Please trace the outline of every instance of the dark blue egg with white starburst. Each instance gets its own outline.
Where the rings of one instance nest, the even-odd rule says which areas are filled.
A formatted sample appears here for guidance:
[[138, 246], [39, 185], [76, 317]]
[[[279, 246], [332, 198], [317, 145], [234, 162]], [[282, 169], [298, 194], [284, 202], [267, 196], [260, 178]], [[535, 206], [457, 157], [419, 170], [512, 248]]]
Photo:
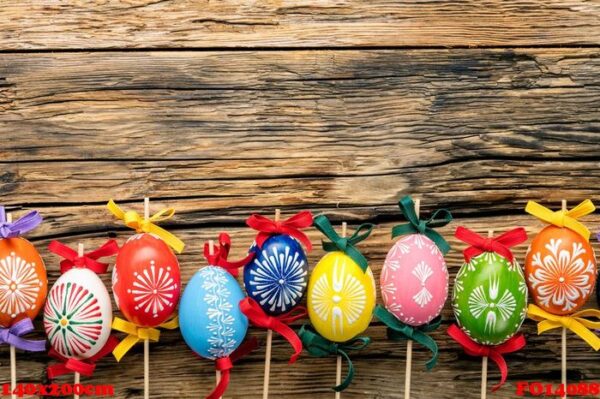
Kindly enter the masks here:
[[258, 303], [267, 314], [276, 315], [287, 313], [300, 303], [306, 290], [308, 278], [308, 264], [304, 250], [298, 241], [287, 235], [275, 235], [268, 238], [263, 244], [262, 248], [258, 248], [255, 243], [250, 250], [256, 253], [255, 258], [244, 267], [244, 283], [247, 294]]

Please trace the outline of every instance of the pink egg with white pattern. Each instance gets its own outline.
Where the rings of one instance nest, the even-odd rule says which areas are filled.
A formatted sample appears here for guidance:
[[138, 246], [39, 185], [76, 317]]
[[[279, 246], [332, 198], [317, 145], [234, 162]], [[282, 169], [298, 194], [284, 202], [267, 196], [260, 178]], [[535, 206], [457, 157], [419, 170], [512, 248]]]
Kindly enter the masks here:
[[418, 326], [428, 323], [440, 314], [448, 295], [448, 286], [449, 276], [443, 254], [434, 242], [426, 236], [421, 234], [412, 234], [403, 237], [397, 241], [387, 254], [381, 275], [381, 289], [383, 301], [386, 309], [404, 323], [413, 326]]

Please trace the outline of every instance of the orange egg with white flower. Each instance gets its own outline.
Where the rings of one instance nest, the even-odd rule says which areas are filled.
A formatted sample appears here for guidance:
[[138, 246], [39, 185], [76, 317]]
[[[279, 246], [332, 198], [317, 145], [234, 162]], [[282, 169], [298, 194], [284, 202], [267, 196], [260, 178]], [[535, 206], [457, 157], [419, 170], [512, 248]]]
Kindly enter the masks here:
[[571, 229], [551, 225], [544, 228], [533, 240], [526, 255], [525, 266], [526, 280], [535, 303], [544, 310], [553, 314], [564, 315], [572, 313], [580, 309], [590, 297], [595, 284], [597, 271], [594, 251], [587, 239]]

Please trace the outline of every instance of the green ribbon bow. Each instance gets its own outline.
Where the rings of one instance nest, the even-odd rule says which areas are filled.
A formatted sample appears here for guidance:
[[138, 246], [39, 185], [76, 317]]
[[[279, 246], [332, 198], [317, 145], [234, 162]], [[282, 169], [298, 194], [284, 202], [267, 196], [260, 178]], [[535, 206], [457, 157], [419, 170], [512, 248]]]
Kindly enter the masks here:
[[361, 224], [356, 230], [352, 236], [348, 237], [340, 237], [332, 226], [326, 215], [320, 215], [313, 219], [315, 227], [323, 233], [332, 242], [322, 241], [322, 246], [324, 250], [328, 252], [335, 251], [342, 251], [356, 262], [363, 272], [366, 272], [368, 265], [367, 259], [359, 252], [355, 245], [365, 239], [370, 235], [374, 225], [369, 223]]
[[311, 356], [320, 357], [326, 357], [331, 355], [342, 356], [346, 361], [348, 365], [348, 371], [342, 383], [332, 388], [335, 392], [340, 392], [346, 389], [350, 384], [354, 376], [354, 366], [347, 352], [354, 350], [360, 350], [365, 348], [372, 340], [368, 337], [357, 337], [344, 343], [339, 343], [331, 342], [315, 332], [312, 328], [305, 324], [300, 329], [298, 333], [304, 347]]
[[[451, 247], [448, 243], [440, 234], [433, 230], [433, 228], [445, 226], [453, 220], [452, 216], [449, 210], [444, 209], [436, 210], [428, 220], [423, 220], [418, 218], [415, 209], [414, 202], [410, 196], [405, 196], [398, 203], [399, 207], [409, 223], [401, 225], [397, 225], [392, 228], [392, 239], [400, 235], [419, 233], [424, 235], [431, 239], [438, 247], [444, 255], [449, 251]], [[439, 214], [441, 217], [437, 218]]]
[[421, 326], [415, 327], [403, 323], [381, 305], [377, 305], [374, 311], [375, 316], [388, 327], [387, 332], [388, 338], [395, 341], [405, 340], [409, 339], [419, 343], [424, 346], [432, 352], [432, 358], [426, 362], [426, 366], [427, 370], [431, 370], [436, 365], [438, 357], [438, 346], [434, 340], [425, 333], [433, 331], [439, 327], [441, 323], [441, 316], [437, 317], [430, 322]]

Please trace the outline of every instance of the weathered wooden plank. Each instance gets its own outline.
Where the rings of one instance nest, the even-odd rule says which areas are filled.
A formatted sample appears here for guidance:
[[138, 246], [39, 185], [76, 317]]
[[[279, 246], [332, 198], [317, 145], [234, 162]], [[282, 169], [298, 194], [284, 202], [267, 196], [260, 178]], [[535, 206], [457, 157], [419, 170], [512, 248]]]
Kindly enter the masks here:
[[[185, 346], [178, 332], [164, 331], [161, 342], [152, 346], [153, 397], [197, 397], [209, 391], [214, 375], [211, 362], [196, 359]], [[466, 397], [476, 397], [481, 363], [464, 355], [455, 343], [448, 338], [444, 332], [452, 319], [452, 312], [448, 304], [443, 312], [445, 326], [433, 335], [440, 345], [441, 354], [438, 367], [433, 372], [426, 372], [419, 366], [429, 357], [424, 350], [415, 347], [414, 396], [427, 397], [434, 391], [442, 398], [454, 398], [458, 391]], [[356, 383], [343, 396], [352, 398], [371, 397], [402, 398], [402, 373], [394, 370], [403, 370], [405, 349], [403, 343], [391, 343], [385, 339], [385, 330], [376, 322], [368, 331], [375, 341], [368, 350], [353, 355], [357, 369]], [[289, 348], [281, 339], [276, 338], [274, 344], [271, 396], [307, 398], [332, 396], [329, 388], [334, 380], [334, 359], [315, 359], [305, 355], [294, 367], [286, 364]], [[559, 334], [549, 334], [537, 338], [533, 322], [526, 322], [523, 330], [528, 336], [529, 344], [523, 352], [507, 356], [511, 372], [510, 383], [493, 397], [514, 398], [515, 381], [559, 380]], [[92, 383], [114, 383], [116, 397], [139, 397], [142, 384], [142, 349], [138, 347], [119, 364], [111, 360], [102, 361]], [[461, 262], [460, 250], [465, 247], [450, 236], [457, 223], [462, 223], [482, 233], [492, 226], [500, 231], [522, 223], [530, 233], [537, 232], [542, 225], [526, 215], [509, 216], [466, 218], [440, 230], [448, 238], [454, 249], [447, 258], [452, 280]], [[236, 367], [228, 397], [259, 397], [262, 384], [262, 348]], [[215, 237], [221, 228], [195, 228], [176, 231], [189, 246], [179, 257], [184, 281], [188, 280], [197, 268], [205, 264], [201, 259], [202, 242]], [[600, 368], [591, 349], [571, 334], [569, 338], [570, 380], [594, 381], [600, 377]], [[388, 234], [393, 223], [381, 223], [370, 239], [361, 244], [378, 280], [384, 257], [392, 242]], [[50, 360], [43, 355], [19, 355], [19, 379], [24, 382], [43, 382], [42, 369]], [[232, 253], [233, 258], [243, 255], [253, 236], [252, 231], [235, 227], [229, 229], [234, 239]], [[35, 241], [46, 261], [51, 283], [58, 277], [58, 263], [56, 257], [45, 250], [48, 239]], [[81, 239], [91, 246], [101, 243], [107, 237], [103, 232], [77, 237], [66, 237], [66, 242], [72, 244]], [[8, 376], [7, 351], [0, 348], [0, 384]], [[312, 267], [324, 253], [318, 246], [308, 257]], [[523, 260], [526, 244], [514, 248], [517, 259]], [[600, 217], [594, 215], [585, 219], [589, 226], [598, 226]], [[490, 366], [490, 383], [499, 379], [495, 367]], [[319, 234], [311, 228], [309, 235], [314, 243], [318, 242]], [[130, 232], [119, 232], [118, 241], [123, 242]], [[252, 327], [251, 333], [264, 339], [264, 333]], [[109, 284], [109, 276], [103, 276], [105, 283]], [[594, 298], [587, 306], [595, 306]], [[594, 241], [595, 250], [600, 248]]]
[[145, 0], [117, 1], [113, 0], [96, 4], [77, 2], [30, 1], [5, 2], [0, 12], [0, 50], [45, 49], [133, 48], [268, 47], [404, 46], [504, 46], [598, 44], [600, 40], [599, 4], [593, 1], [560, 0], [549, 3], [542, 0], [518, 1], [491, 0], [484, 3], [475, 0], [461, 1], [417, 1], [395, 2], [383, 0], [365, 2], [350, 0], [334, 3], [323, 1], [221, 1], [214, 4], [208, 1], [149, 1]]
[[[140, 209], [142, 197], [148, 194], [153, 200], [152, 208], [175, 207], [178, 212], [170, 224], [177, 226], [213, 226], [217, 224], [241, 225], [251, 212], [272, 212], [276, 206], [289, 213], [304, 209], [327, 213], [350, 220], [384, 220], [398, 215], [397, 200], [407, 193], [423, 197], [424, 210], [445, 206], [460, 215], [475, 213], [521, 213], [528, 199], [541, 200], [550, 207], [560, 206], [560, 198], [568, 198], [571, 202], [598, 195], [597, 179], [598, 165], [597, 161], [516, 161], [489, 160], [456, 162], [435, 166], [423, 165], [399, 168], [395, 171], [363, 176], [361, 171], [326, 172], [328, 160], [318, 163], [299, 161], [290, 165], [285, 159], [281, 168], [272, 168], [270, 161], [255, 161], [254, 174], [220, 169], [219, 162], [189, 161], [180, 160], [171, 162], [56, 162], [14, 163], [2, 164], [6, 182], [1, 184], [0, 202], [19, 212], [29, 209], [40, 209], [48, 221], [34, 235], [61, 235], [110, 229], [112, 220], [104, 205], [112, 197], [126, 208]], [[303, 168], [312, 169], [316, 164], [323, 168], [310, 177], [298, 177], [295, 173], [303, 173]], [[398, 157], [404, 150], [400, 148], [395, 152]]]
[[[124, 160], [137, 168], [136, 160], [194, 159], [209, 162], [219, 160], [218, 166], [242, 176], [252, 176], [257, 167], [273, 176], [280, 169], [310, 177], [323, 172], [340, 174], [359, 169], [363, 175], [379, 174], [414, 165], [448, 165], [468, 159], [533, 160], [560, 159], [597, 160], [598, 100], [600, 90], [596, 82], [596, 72], [600, 66], [599, 50], [593, 49], [455, 50], [401, 51], [186, 52], [84, 53], [52, 54], [4, 54], [0, 56], [0, 105], [0, 131], [7, 140], [0, 151], [2, 161]], [[302, 160], [307, 166], [294, 172]]]

